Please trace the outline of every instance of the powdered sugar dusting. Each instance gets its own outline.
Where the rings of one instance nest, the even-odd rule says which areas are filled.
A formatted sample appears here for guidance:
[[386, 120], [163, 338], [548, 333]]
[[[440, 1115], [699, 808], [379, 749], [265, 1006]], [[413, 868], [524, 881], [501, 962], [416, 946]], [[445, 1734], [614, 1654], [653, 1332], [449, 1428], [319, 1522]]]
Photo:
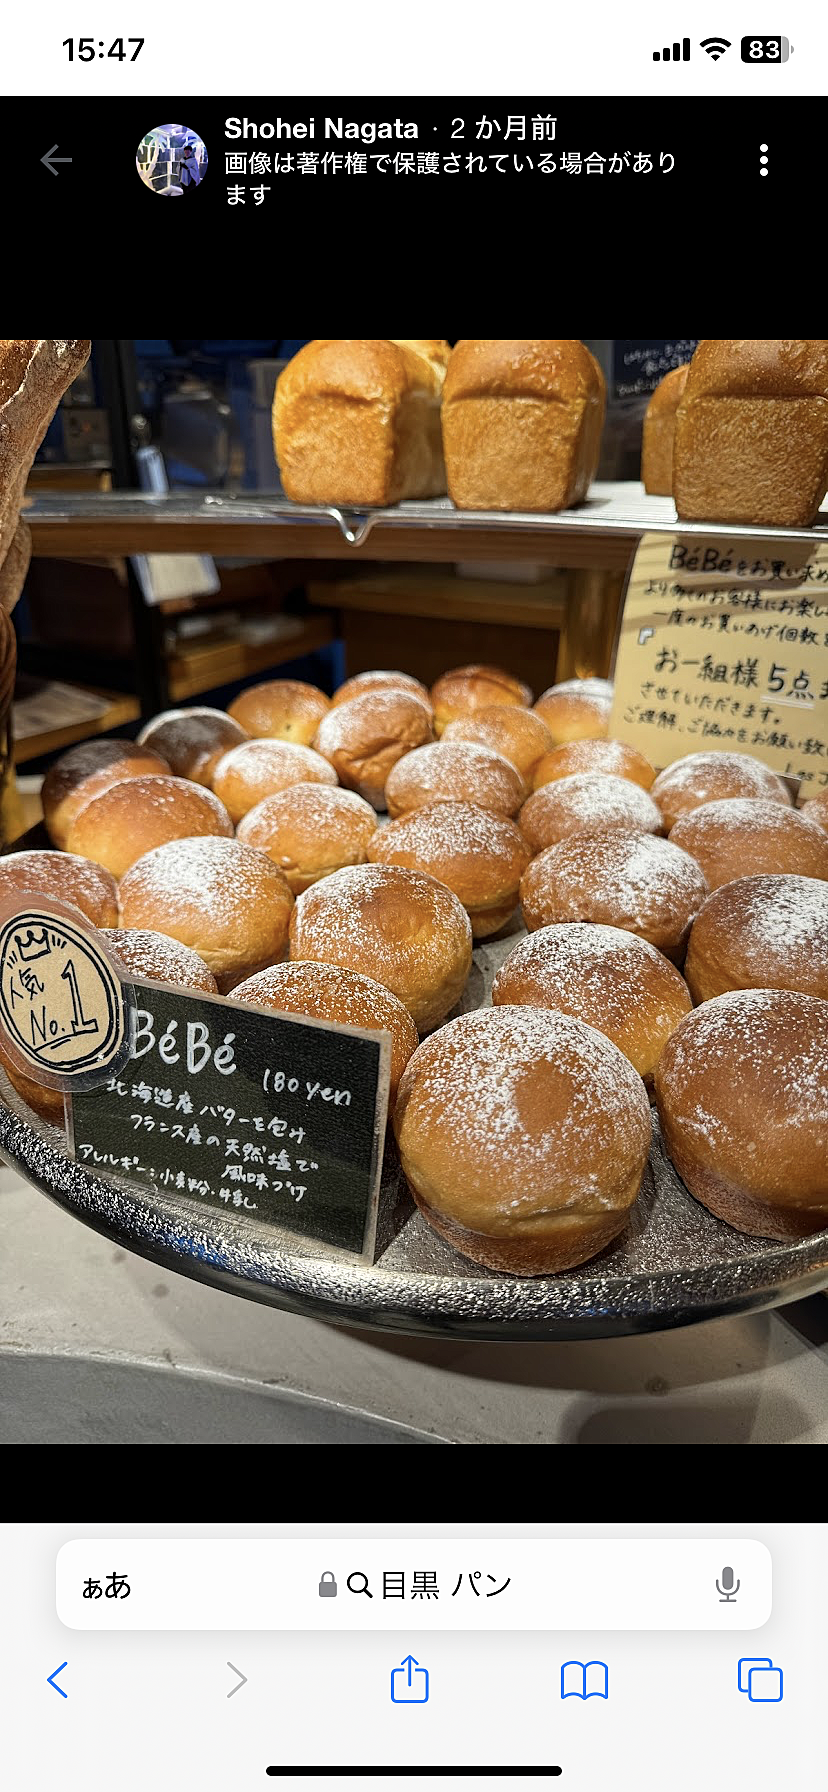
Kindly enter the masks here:
[[238, 825], [237, 838], [255, 844], [277, 841], [280, 831], [288, 828], [292, 843], [319, 844], [321, 858], [324, 846], [353, 845], [355, 838], [365, 845], [377, 828], [376, 811], [355, 792], [325, 785], [305, 783], [295, 785], [265, 798], [251, 809]]
[[140, 910], [141, 916], [157, 911], [168, 924], [187, 922], [195, 912], [208, 918], [211, 928], [226, 930], [241, 917], [249, 918], [269, 892], [281, 911], [290, 895], [279, 871], [261, 850], [218, 836], [200, 836], [166, 843], [141, 856], [125, 875], [120, 884], [122, 919], [128, 927], [130, 914]]
[[216, 982], [210, 971], [195, 951], [170, 937], [149, 929], [107, 929], [108, 942], [113, 952], [128, 971], [134, 975], [184, 988], [199, 989], [209, 993], [216, 993]]
[[704, 933], [717, 924], [725, 926], [727, 935], [726, 952], [748, 953], [755, 957], [758, 969], [764, 962], [769, 972], [778, 964], [794, 973], [799, 960], [805, 969], [815, 960], [823, 964], [828, 978], [828, 883], [818, 879], [791, 875], [760, 875], [730, 883], [710, 897], [703, 911]]
[[821, 832], [800, 813], [765, 799], [729, 798], [705, 803], [682, 818], [676, 825], [676, 832], [681, 829], [680, 838], [695, 839], [701, 846], [720, 832], [741, 834], [745, 839], [759, 832], [784, 839], [809, 841]]
[[117, 889], [114, 878], [103, 867], [80, 855], [58, 851], [32, 849], [6, 855], [0, 858], [0, 896], [19, 894], [23, 897], [42, 895], [75, 904], [95, 924], [101, 926], [114, 924], [117, 916]]
[[551, 896], [552, 905], [561, 905], [560, 920], [587, 903], [592, 911], [586, 916], [577, 911], [572, 918], [603, 920], [634, 929], [650, 925], [654, 918], [694, 917], [708, 892], [705, 877], [692, 856], [670, 842], [648, 834], [630, 834], [616, 830], [573, 837], [546, 849], [531, 863], [524, 882], [532, 889]]
[[[518, 1219], [585, 1203], [598, 1210], [616, 1206], [614, 1184], [628, 1180], [634, 1156], [647, 1152], [650, 1136], [649, 1106], [640, 1078], [618, 1048], [596, 1030], [558, 1011], [527, 1007], [507, 1006], [461, 1015], [420, 1046], [408, 1066], [401, 1089], [402, 1135], [425, 1133], [431, 1141], [462, 1140], [464, 1162], [478, 1165], [483, 1183], [496, 1172], [496, 1184], [486, 1186], [487, 1204]], [[580, 1155], [574, 1146], [581, 1137], [588, 1142]]]
[[346, 868], [325, 878], [298, 897], [291, 923], [291, 959], [317, 958], [334, 964], [344, 952], [349, 965], [358, 970], [364, 957], [367, 975], [390, 955], [415, 975], [424, 968], [437, 973], [460, 944], [471, 949], [471, 929], [465, 910], [451, 890], [424, 872], [393, 866], [366, 865]]
[[787, 991], [754, 989], [731, 991], [703, 1004], [682, 1022], [670, 1041], [662, 1075], [663, 1092], [681, 1127], [713, 1147], [744, 1150], [744, 1140], [750, 1136], [755, 1150], [767, 1125], [787, 1132], [794, 1150], [796, 1133], [805, 1125], [825, 1129], [825, 1160], [828, 1164], [828, 1004], [819, 997]]
[[598, 1013], [604, 1003], [615, 1011], [625, 1008], [633, 1015], [644, 1001], [649, 1005], [656, 991], [658, 1000], [689, 994], [678, 972], [653, 945], [630, 932], [606, 925], [576, 922], [551, 925], [527, 936], [517, 944], [494, 979], [492, 1000], [506, 1002], [517, 999], [508, 993], [519, 981], [534, 983], [534, 992], [540, 1000], [544, 989], [567, 1005], [590, 1004]]
[[389, 670], [374, 670], [356, 674], [337, 689], [332, 700], [336, 707], [366, 692], [385, 688], [400, 689], [418, 697], [431, 710], [429, 694], [425, 686], [410, 674]]
[[597, 832], [609, 827], [655, 833], [661, 831], [663, 826], [660, 811], [647, 793], [636, 784], [610, 774], [583, 772], [570, 775], [543, 786], [530, 797], [521, 811], [520, 823], [531, 843], [536, 847], [550, 844], [569, 835]]
[[166, 817], [174, 831], [179, 827], [190, 833], [200, 828], [230, 835], [234, 829], [223, 804], [213, 792], [194, 782], [166, 775], [146, 775], [112, 785], [89, 800], [78, 813], [71, 831], [72, 836], [78, 830], [86, 836], [87, 830], [118, 816], [122, 811], [124, 826], [149, 816]]
[[595, 697], [603, 698], [610, 701], [613, 695], [614, 687], [612, 682], [595, 676], [581, 678], [576, 677], [556, 684], [544, 691], [539, 701], [557, 694], [575, 692]]
[[216, 766], [213, 776], [214, 788], [220, 791], [225, 784], [252, 794], [258, 790], [259, 797], [272, 792], [265, 790], [269, 784], [272, 791], [300, 781], [313, 781], [332, 785], [337, 782], [335, 772], [321, 754], [302, 744], [270, 739], [246, 740], [224, 754]]
[[519, 807], [525, 787], [517, 770], [502, 754], [477, 743], [440, 741], [417, 749], [401, 760], [390, 775], [386, 788], [390, 810], [401, 811], [438, 800], [467, 802], [512, 815]]
[[166, 759], [175, 775], [191, 777], [219, 750], [228, 751], [236, 744], [242, 744], [247, 738], [245, 730], [224, 712], [206, 706], [165, 711], [153, 718], [142, 730], [138, 739]]
[[452, 859], [454, 869], [484, 872], [487, 866], [495, 865], [502, 874], [504, 865], [515, 870], [515, 885], [531, 854], [516, 824], [475, 804], [446, 802], [426, 805], [381, 829], [371, 846], [371, 856], [383, 862], [392, 862], [396, 851], [435, 862]]
[[781, 777], [753, 756], [736, 752], [712, 750], [688, 755], [672, 763], [659, 774], [652, 788], [653, 799], [659, 802], [663, 796], [665, 809], [674, 820], [681, 815], [717, 800], [763, 798], [790, 807], [792, 800], [787, 786]]
[[327, 757], [341, 750], [348, 751], [369, 742], [376, 743], [373, 750], [378, 752], [381, 745], [394, 741], [409, 742], [413, 746], [431, 739], [432, 733], [430, 709], [419, 696], [406, 690], [395, 687], [388, 689], [376, 689], [356, 695], [332, 708], [322, 719], [315, 739], [319, 752]]

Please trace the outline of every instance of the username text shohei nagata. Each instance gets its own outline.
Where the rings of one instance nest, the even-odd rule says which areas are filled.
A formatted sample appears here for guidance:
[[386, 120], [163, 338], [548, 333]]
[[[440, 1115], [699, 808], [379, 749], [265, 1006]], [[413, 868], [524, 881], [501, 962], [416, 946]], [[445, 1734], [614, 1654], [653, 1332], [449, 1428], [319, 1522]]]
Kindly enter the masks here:
[[278, 117], [272, 120], [257, 121], [246, 117], [230, 116], [225, 121], [225, 134], [228, 139], [341, 140], [355, 140], [370, 144], [379, 140], [417, 139], [419, 134], [417, 123], [396, 118], [384, 121], [357, 121], [327, 116], [319, 121], [312, 117], [305, 120], [291, 120]]

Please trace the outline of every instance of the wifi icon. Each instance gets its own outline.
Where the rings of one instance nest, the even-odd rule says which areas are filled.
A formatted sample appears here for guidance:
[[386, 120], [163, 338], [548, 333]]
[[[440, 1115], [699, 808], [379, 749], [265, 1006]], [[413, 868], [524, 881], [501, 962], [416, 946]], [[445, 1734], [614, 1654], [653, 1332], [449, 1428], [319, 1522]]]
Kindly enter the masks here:
[[729, 40], [718, 37], [711, 37], [701, 42], [700, 47], [714, 60], [720, 59], [731, 45]]

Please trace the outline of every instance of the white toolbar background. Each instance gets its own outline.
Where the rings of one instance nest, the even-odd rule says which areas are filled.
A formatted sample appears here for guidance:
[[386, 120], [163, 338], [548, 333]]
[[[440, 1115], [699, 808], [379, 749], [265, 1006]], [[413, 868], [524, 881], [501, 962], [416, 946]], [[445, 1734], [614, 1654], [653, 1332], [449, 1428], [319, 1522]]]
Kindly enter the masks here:
[[[63, 1792], [202, 1792], [264, 1792], [268, 1763], [305, 1765], [560, 1764], [562, 1792], [698, 1792], [727, 1792], [746, 1784], [755, 1792], [778, 1792], [779, 1786], [816, 1787], [824, 1765], [819, 1716], [824, 1703], [822, 1636], [828, 1592], [824, 1527], [768, 1527], [751, 1523], [749, 1515], [739, 1524], [692, 1527], [701, 1536], [752, 1534], [768, 1543], [774, 1560], [774, 1611], [762, 1632], [732, 1637], [716, 1634], [439, 1634], [409, 1625], [392, 1634], [104, 1634], [69, 1632], [54, 1615], [54, 1572], [57, 1547], [74, 1534], [211, 1535], [217, 1527], [127, 1526], [4, 1527], [0, 1534], [4, 1621], [0, 1635], [0, 1677], [4, 1698], [4, 1781], [18, 1789], [59, 1785]], [[736, 1686], [739, 1656], [769, 1657], [785, 1674], [781, 1704], [752, 1705]], [[610, 1699], [560, 1699], [560, 1664], [570, 1658], [608, 1663]], [[390, 1701], [390, 1672], [409, 1652], [430, 1672], [429, 1703], [399, 1706]], [[527, 1535], [528, 1527], [430, 1527], [436, 1536]], [[401, 1792], [472, 1792], [459, 1781], [400, 1781]], [[337, 1792], [340, 1781], [295, 1780], [288, 1792]], [[691, 1535], [691, 1527], [627, 1527], [626, 1535]], [[606, 1528], [530, 1527], [550, 1535], [607, 1535]], [[62, 1662], [63, 1699], [46, 1680]], [[235, 1527], [238, 1534], [279, 1534], [279, 1527]], [[282, 1534], [321, 1535], [317, 1527], [285, 1528]], [[377, 1536], [377, 1529], [346, 1527], [356, 1537]], [[503, 1792], [534, 1792], [525, 1782]], [[228, 1662], [247, 1678], [242, 1686]]]
[[[315, 6], [229, 8], [209, 0], [196, 9], [145, 0], [138, 14], [95, 0], [81, 13], [47, 0], [39, 8], [8, 7], [4, 15], [2, 91], [10, 95], [168, 95], [172, 110], [179, 95], [392, 95], [523, 94], [622, 96], [821, 95], [824, 91], [828, 28], [825, 11], [803, 4], [793, 9], [744, 0], [744, 4], [697, 7], [671, 10], [653, 2], [628, 9], [608, 0], [582, 7], [549, 5], [547, 0], [505, 8], [492, 0], [448, 8], [439, 0], [420, 0], [415, 14], [371, 0], [345, 6], [322, 0]], [[786, 34], [795, 48], [788, 62], [758, 69], [740, 60], [740, 39], [758, 32]], [[146, 39], [136, 62], [120, 63], [100, 54], [115, 38], [139, 35]], [[692, 37], [689, 63], [653, 63], [652, 51], [686, 35]], [[95, 60], [69, 63], [61, 41], [70, 36], [94, 39]], [[698, 46], [711, 35], [730, 40], [731, 47], [716, 63]]]

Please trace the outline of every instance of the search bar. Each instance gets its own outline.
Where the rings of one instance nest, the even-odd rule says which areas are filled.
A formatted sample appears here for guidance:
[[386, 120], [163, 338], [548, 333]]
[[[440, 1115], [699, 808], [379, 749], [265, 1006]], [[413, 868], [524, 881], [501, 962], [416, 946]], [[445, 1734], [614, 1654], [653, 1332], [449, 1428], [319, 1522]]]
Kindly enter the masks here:
[[405, 1538], [395, 1541], [232, 1539], [127, 1539], [72, 1539], [59, 1550], [56, 1563], [56, 1606], [59, 1619], [71, 1629], [119, 1631], [266, 1631], [533, 1630], [752, 1630], [767, 1623], [772, 1610], [772, 1563], [768, 1548], [754, 1539], [607, 1539], [422, 1541]]

